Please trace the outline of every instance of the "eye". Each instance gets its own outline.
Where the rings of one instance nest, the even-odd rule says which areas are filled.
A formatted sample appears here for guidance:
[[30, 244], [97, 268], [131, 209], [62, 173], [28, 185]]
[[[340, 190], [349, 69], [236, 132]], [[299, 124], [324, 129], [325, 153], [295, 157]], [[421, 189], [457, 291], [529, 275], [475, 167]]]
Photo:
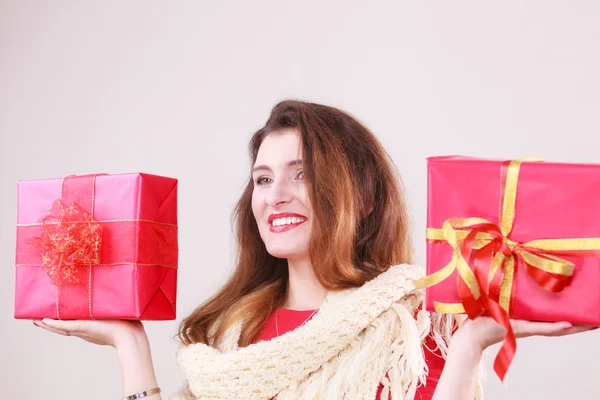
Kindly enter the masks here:
[[297, 174], [295, 179], [298, 180], [304, 180], [304, 175], [302, 174], [304, 174], [302, 170], [300, 170]]
[[260, 185], [258, 186], [264, 185], [270, 183], [270, 178], [264, 177], [260, 177], [255, 180], [255, 184]]

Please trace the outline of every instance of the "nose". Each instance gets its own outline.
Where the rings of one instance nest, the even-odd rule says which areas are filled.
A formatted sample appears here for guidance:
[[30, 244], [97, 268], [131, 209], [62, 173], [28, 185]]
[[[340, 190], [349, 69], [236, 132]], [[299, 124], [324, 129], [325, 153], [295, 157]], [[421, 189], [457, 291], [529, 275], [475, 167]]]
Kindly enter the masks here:
[[271, 184], [268, 195], [266, 197], [266, 201], [269, 206], [276, 208], [284, 204], [291, 202], [292, 198], [292, 193], [287, 182], [284, 180], [279, 180]]

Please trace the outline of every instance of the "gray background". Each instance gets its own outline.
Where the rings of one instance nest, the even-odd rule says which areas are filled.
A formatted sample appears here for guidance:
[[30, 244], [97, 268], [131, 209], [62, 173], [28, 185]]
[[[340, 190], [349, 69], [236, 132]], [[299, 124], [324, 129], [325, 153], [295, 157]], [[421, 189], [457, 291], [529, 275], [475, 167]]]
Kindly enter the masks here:
[[[514, 1], [494, 2], [462, 1], [293, 1], [164, 2], [154, 1], [43, 1], [0, 0], [0, 303], [1, 397], [15, 399], [47, 398], [101, 400], [121, 398], [120, 374], [114, 350], [55, 335], [34, 327], [29, 321], [13, 320], [16, 184], [18, 180], [100, 172], [115, 173], [141, 171], [180, 178], [180, 267], [178, 321], [147, 323], [159, 381], [166, 394], [173, 393], [183, 379], [174, 358], [176, 323], [218, 288], [232, 268], [230, 213], [248, 174], [247, 139], [265, 121], [272, 106], [280, 99], [294, 97], [335, 105], [353, 113], [378, 135], [402, 172], [409, 192], [419, 262], [423, 263], [426, 198], [426, 156], [460, 154], [499, 158], [540, 157], [550, 160], [596, 162], [598, 158], [600, 118], [600, 3], [593, 1]], [[522, 340], [505, 388], [490, 370], [496, 347], [486, 352], [489, 375], [485, 384], [487, 399], [597, 399], [599, 347], [597, 331], [570, 338]]]

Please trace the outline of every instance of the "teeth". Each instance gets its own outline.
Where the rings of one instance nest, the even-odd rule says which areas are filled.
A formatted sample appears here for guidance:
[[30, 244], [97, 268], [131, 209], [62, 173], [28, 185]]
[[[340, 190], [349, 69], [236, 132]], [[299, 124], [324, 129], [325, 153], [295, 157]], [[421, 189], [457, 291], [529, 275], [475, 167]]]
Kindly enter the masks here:
[[280, 226], [293, 224], [304, 221], [304, 219], [302, 218], [292, 217], [288, 217], [286, 218], [278, 218], [273, 220], [272, 223], [273, 226]]

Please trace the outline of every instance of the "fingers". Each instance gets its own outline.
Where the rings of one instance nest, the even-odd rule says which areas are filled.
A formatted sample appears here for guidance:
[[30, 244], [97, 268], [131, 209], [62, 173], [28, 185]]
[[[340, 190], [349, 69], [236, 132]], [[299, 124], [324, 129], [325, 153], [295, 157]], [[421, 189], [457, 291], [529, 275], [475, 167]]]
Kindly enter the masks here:
[[65, 336], [70, 336], [70, 333], [67, 332], [63, 330], [59, 330], [51, 327], [45, 324], [40, 320], [33, 321], [33, 323], [36, 326], [51, 332], [54, 333]]
[[549, 336], [554, 337], [570, 335], [596, 329], [595, 327], [587, 326], [574, 326], [570, 323], [566, 322], [546, 323], [542, 322], [520, 321], [513, 320], [512, 323], [513, 329], [517, 337], [542, 336]]
[[79, 328], [79, 321], [67, 321], [48, 319], [41, 320], [34, 320], [33, 323], [37, 326], [47, 330], [51, 332], [65, 336], [78, 336]]
[[517, 337], [540, 336], [559, 336], [564, 332], [572, 328], [572, 324], [565, 322], [550, 323], [542, 322], [535, 322], [519, 320], [514, 320], [510, 322]]
[[598, 327], [590, 326], [585, 326], [581, 325], [579, 326], [574, 326], [561, 332], [560, 336], [564, 336], [579, 333], [585, 332], [598, 329]]

